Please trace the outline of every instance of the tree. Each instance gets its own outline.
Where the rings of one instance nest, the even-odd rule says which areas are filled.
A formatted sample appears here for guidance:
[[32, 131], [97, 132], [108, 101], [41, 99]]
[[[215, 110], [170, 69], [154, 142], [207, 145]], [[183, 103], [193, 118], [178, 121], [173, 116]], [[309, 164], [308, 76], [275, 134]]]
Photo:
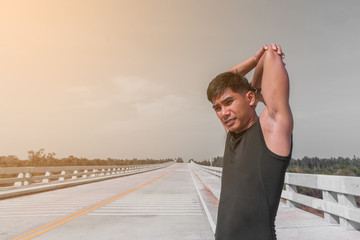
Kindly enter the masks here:
[[5, 167], [10, 166], [8, 167], [15, 166], [22, 166], [23, 162], [24, 161], [19, 160], [15, 155], [9, 155], [7, 156], [0, 156], [0, 165], [1, 167]]
[[46, 161], [46, 157], [44, 152], [46, 151], [42, 148], [41, 149], [36, 152], [35, 152], [32, 150], [28, 151], [28, 158], [30, 161], [32, 166], [39, 166]]

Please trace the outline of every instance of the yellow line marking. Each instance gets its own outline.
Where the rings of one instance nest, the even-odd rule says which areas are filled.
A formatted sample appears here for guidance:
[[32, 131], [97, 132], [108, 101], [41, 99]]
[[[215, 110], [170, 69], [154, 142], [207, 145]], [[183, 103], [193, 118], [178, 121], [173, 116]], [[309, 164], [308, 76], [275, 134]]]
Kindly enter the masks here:
[[[32, 239], [53, 229], [64, 224], [77, 218], [98, 208], [114, 201], [139, 189], [165, 176], [175, 171], [178, 167], [162, 175], [142, 184], [115, 196], [88, 207], [62, 218], [48, 224], [21, 235], [13, 239], [14, 240], [18, 240], [22, 238], [27, 237], [24, 240]], [[32, 234], [34, 235], [30, 236], [28, 236]]]

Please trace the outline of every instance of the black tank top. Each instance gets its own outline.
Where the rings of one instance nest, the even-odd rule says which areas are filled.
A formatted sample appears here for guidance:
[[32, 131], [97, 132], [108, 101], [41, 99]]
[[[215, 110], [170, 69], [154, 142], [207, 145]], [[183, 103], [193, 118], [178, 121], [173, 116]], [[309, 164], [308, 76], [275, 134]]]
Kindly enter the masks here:
[[280, 156], [270, 151], [266, 146], [260, 125], [259, 118], [255, 124], [240, 134], [229, 132], [227, 136], [224, 155], [224, 162], [222, 174], [222, 183], [218, 213], [216, 232], [215, 236], [217, 240], [272, 240], [276, 239], [275, 227], [274, 223], [284, 182], [284, 176], [291, 157], [291, 153], [286, 157]]

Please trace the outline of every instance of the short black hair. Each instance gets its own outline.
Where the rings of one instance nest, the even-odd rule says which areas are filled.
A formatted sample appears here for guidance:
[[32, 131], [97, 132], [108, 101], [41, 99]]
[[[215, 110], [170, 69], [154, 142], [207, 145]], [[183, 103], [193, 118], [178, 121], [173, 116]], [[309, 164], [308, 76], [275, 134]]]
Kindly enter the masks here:
[[209, 84], [207, 90], [207, 97], [210, 102], [212, 102], [213, 97], [214, 97], [221, 93], [227, 88], [229, 87], [233, 92], [237, 92], [242, 94], [245, 92], [249, 91], [253, 91], [255, 90], [248, 81], [244, 75], [238, 73], [230, 72], [232, 71], [227, 71], [216, 76]]

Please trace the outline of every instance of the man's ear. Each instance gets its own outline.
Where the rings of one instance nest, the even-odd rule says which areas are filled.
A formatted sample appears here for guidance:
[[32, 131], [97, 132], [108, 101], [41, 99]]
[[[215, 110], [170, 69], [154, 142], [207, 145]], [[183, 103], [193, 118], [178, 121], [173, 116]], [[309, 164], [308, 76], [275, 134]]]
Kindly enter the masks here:
[[248, 101], [250, 106], [252, 107], [256, 106], [256, 96], [254, 92], [252, 91], [248, 91], [245, 96], [246, 96], [247, 101]]

